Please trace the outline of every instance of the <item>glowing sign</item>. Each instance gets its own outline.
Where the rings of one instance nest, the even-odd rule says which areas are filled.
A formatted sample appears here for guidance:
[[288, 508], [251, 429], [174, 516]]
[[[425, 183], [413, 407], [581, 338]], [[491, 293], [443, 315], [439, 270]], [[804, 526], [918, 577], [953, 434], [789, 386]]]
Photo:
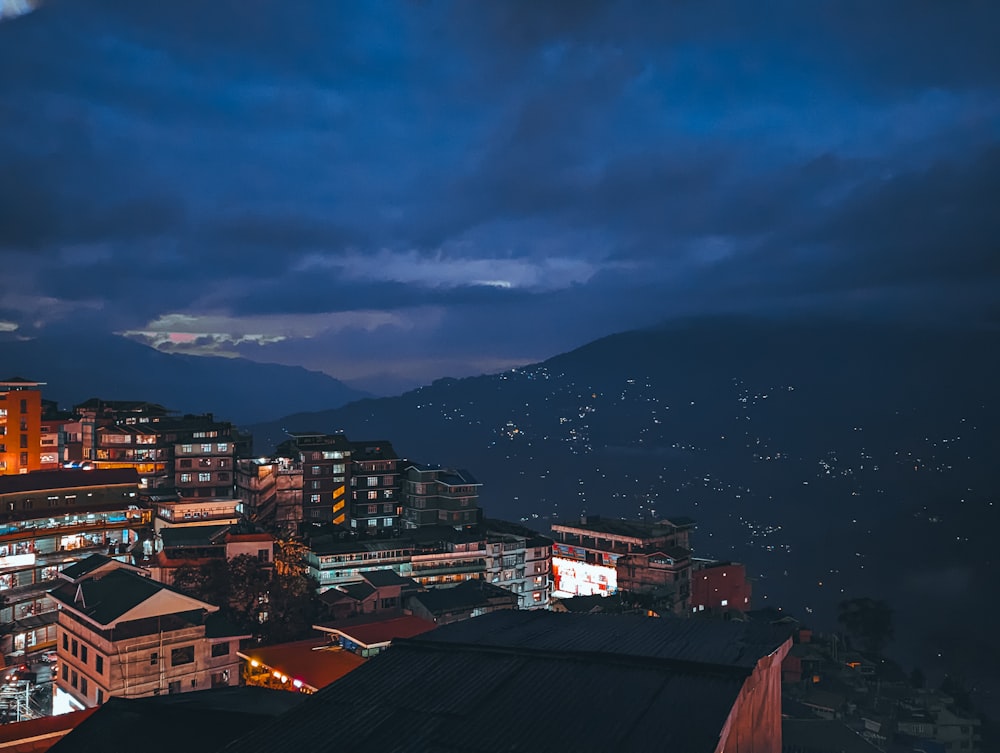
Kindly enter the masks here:
[[617, 592], [617, 572], [615, 568], [596, 565], [558, 557], [553, 557], [552, 564], [554, 587], [554, 596], [561, 597], [592, 595], [599, 595], [606, 596]]

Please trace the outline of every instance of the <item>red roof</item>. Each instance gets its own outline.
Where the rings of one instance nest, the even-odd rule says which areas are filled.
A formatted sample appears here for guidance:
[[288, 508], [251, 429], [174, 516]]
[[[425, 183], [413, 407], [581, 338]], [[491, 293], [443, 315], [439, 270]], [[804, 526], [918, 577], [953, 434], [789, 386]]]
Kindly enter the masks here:
[[332, 646], [325, 637], [263, 647], [240, 651], [241, 655], [249, 659], [255, 660], [273, 670], [280, 671], [292, 680], [297, 679], [318, 690], [345, 675], [365, 662], [365, 659], [351, 652]]
[[46, 751], [93, 713], [98, 710], [95, 708], [31, 720], [0, 725], [0, 743], [5, 753], [42, 753]]
[[411, 638], [437, 628], [436, 623], [411, 615], [405, 615], [387, 619], [369, 619], [345, 621], [317, 627], [327, 632], [337, 632], [357, 644], [368, 647], [378, 644], [383, 644], [399, 638]]

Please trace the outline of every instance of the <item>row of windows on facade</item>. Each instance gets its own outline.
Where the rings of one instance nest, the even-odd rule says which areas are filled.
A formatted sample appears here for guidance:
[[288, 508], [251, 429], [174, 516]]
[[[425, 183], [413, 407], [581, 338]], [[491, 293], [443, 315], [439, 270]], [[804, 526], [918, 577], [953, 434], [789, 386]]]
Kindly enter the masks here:
[[[213, 460], [215, 467], [222, 468], [228, 468], [231, 461], [227, 458], [200, 458], [198, 461], [198, 468], [209, 468], [213, 467]], [[183, 459], [178, 462], [178, 467], [184, 469], [193, 467], [193, 459]]]
[[[28, 423], [27, 419], [23, 418], [20, 421], [20, 431], [24, 432], [28, 432]], [[0, 436], [5, 436], [7, 433], [7, 426], [5, 422], [0, 424]]]
[[[71, 638], [67, 632], [62, 634], [62, 648], [74, 657], [79, 659], [82, 664], [88, 665], [90, 649], [87, 644], [82, 643], [75, 638]], [[170, 660], [170, 666], [178, 666], [194, 662], [195, 650], [194, 644], [171, 649]], [[222, 642], [211, 645], [211, 657], [218, 657], [230, 655], [230, 642]], [[105, 657], [94, 651], [94, 669], [99, 674], [104, 675]], [[154, 651], [149, 654], [149, 666], [157, 666], [160, 659], [159, 652]], [[64, 662], [63, 667], [63, 675], [65, 680], [67, 667]], [[262, 552], [266, 555], [266, 550]]]
[[[212, 481], [212, 473], [208, 472], [201, 472], [197, 474], [197, 482], [208, 482]], [[231, 479], [231, 474], [227, 472], [218, 472], [216, 475], [218, 482], [229, 482]], [[186, 473], [179, 474], [179, 483], [187, 483], [192, 482], [194, 474]]]
[[[27, 401], [26, 399], [22, 399], [19, 401], [20, 407], [20, 412], [23, 413], [28, 410]], [[8, 416], [8, 409], [4, 408], [0, 408], [0, 418]]]
[[[23, 449], [28, 448], [28, 440], [27, 435], [21, 434], [20, 436], [19, 449]], [[0, 452], [7, 452], [7, 444], [0, 444]], [[22, 453], [22, 457], [24, 457], [26, 463], [27, 453]]]

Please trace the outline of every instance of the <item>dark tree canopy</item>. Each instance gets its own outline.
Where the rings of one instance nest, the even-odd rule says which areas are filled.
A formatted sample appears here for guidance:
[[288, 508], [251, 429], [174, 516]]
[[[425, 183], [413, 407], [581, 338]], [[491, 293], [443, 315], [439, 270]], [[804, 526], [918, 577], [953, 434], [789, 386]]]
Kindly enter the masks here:
[[894, 636], [893, 613], [887, 602], [866, 597], [842, 601], [839, 605], [838, 621], [848, 635], [859, 647], [871, 652], [880, 653]]

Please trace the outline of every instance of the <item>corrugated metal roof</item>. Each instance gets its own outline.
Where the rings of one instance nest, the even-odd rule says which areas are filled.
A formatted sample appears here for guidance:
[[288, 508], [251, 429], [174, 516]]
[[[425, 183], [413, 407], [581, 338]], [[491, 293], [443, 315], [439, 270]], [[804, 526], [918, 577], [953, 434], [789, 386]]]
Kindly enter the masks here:
[[788, 631], [756, 623], [714, 621], [664, 617], [655, 619], [632, 615], [588, 615], [539, 611], [529, 612], [498, 612], [485, 617], [475, 623], [461, 622], [442, 627], [426, 638], [449, 643], [474, 643], [478, 645], [550, 651], [596, 652], [611, 651], [619, 655], [753, 668], [759, 658], [775, 651], [788, 637]]
[[[779, 639], [745, 644], [743, 649], [726, 653], [719, 645], [723, 631], [731, 638], [743, 633], [742, 626], [731, 623], [516, 612], [505, 611], [444, 627], [415, 639], [395, 642], [392, 648], [310, 698], [305, 704], [225, 748], [235, 753], [265, 751], [276, 753], [378, 751], [460, 751], [488, 753], [565, 749], [580, 753], [658, 749], [692, 753], [715, 751], [724, 724], [756, 660], [785, 642]], [[692, 657], [726, 658], [735, 662], [701, 663]]]

